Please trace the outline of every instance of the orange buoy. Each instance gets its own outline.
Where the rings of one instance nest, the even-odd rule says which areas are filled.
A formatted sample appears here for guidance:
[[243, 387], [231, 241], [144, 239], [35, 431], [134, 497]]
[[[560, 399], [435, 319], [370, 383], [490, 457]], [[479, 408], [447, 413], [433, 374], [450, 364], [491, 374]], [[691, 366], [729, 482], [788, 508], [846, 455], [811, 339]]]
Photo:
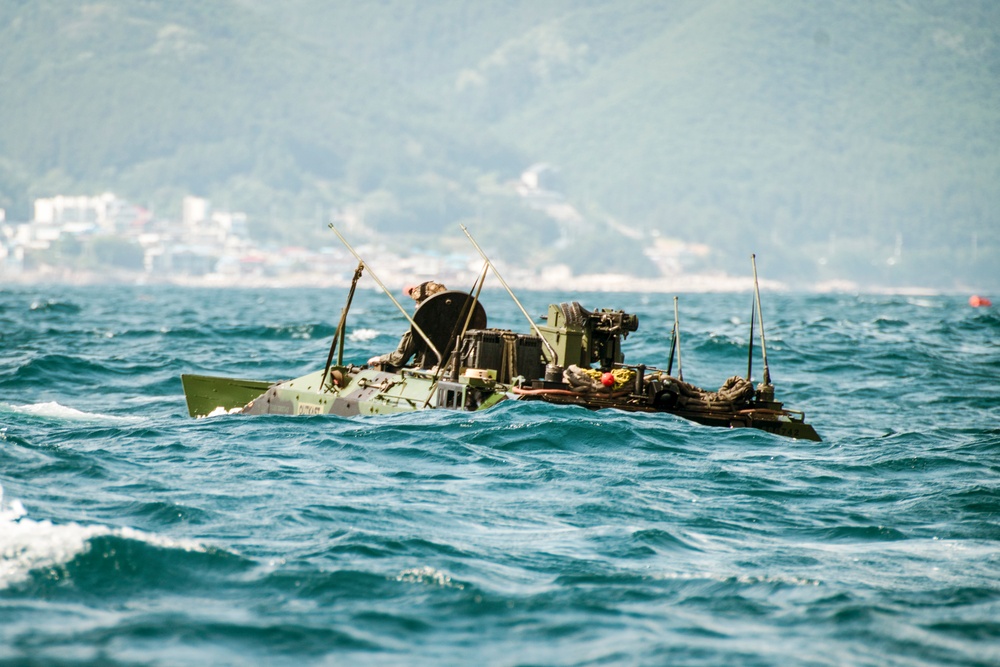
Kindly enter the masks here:
[[988, 298], [977, 296], [979, 295], [970, 296], [969, 301], [970, 306], [975, 307], [987, 307], [992, 305], [992, 302]]
[[604, 372], [601, 378], [601, 382], [605, 387], [609, 387], [615, 384], [615, 380], [614, 375], [609, 372]]

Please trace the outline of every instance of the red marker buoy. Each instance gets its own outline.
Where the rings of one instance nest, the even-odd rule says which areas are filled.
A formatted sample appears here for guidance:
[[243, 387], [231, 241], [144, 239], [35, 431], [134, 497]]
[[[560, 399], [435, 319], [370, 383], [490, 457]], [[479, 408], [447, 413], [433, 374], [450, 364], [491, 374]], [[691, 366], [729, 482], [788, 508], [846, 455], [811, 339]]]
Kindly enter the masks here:
[[970, 306], [975, 307], [985, 307], [992, 306], [992, 302], [987, 298], [978, 296], [979, 295], [970, 296], [969, 301]]
[[601, 383], [606, 387], [611, 387], [615, 382], [615, 378], [611, 372], [604, 372], [601, 377]]

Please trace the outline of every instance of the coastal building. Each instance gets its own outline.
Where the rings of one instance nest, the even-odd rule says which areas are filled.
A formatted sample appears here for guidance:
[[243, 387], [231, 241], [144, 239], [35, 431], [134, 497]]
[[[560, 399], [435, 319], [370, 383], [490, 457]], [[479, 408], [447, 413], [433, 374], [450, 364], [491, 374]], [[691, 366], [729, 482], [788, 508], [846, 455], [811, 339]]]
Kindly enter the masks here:
[[105, 234], [116, 234], [126, 232], [130, 227], [135, 226], [135, 221], [149, 217], [145, 210], [117, 197], [113, 193], [107, 192], [97, 196], [75, 196], [59, 195], [49, 198], [39, 198], [34, 201], [34, 211], [33, 224], [43, 227], [57, 227], [71, 232], [92, 231]]

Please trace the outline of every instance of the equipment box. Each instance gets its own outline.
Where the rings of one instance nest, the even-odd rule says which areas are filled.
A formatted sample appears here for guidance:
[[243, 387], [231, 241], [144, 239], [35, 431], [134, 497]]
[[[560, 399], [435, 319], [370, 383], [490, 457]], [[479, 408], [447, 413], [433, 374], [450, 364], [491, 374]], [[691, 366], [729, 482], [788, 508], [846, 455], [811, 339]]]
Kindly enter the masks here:
[[544, 374], [544, 362], [542, 354], [542, 340], [537, 336], [518, 334], [506, 330], [490, 329], [488, 330], [471, 330], [466, 333], [462, 343], [460, 365], [465, 368], [484, 369], [496, 371], [497, 382], [507, 384], [519, 375], [529, 381], [541, 378]]
[[499, 372], [503, 358], [503, 344], [502, 333], [498, 330], [468, 330], [462, 340], [461, 365], [466, 368], [487, 369]]
[[537, 336], [519, 334], [517, 340], [516, 371], [515, 376], [519, 375], [530, 381], [544, 377], [544, 364], [542, 354], [542, 340]]

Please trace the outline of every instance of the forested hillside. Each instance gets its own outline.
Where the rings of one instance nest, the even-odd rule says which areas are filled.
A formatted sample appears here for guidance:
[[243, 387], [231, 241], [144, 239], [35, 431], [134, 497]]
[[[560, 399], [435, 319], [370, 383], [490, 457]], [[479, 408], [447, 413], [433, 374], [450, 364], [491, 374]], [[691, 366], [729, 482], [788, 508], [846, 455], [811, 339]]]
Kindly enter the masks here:
[[[255, 232], [286, 242], [330, 242], [324, 225], [333, 212], [352, 211], [388, 243], [451, 247], [457, 240], [457, 222], [469, 223], [498, 255], [521, 262], [562, 261], [580, 272], [597, 268], [651, 275], [658, 269], [641, 253], [658, 237], [707, 244], [709, 256], [683, 258], [689, 269], [744, 270], [750, 251], [768, 259], [769, 275], [794, 282], [846, 279], [885, 285], [1000, 285], [1000, 4], [988, 0], [815, 3], [772, 0], [564, 1], [350, 3], [295, 0], [280, 3], [10, 0], [0, 5], [0, 204], [9, 219], [27, 219], [33, 197], [110, 191], [171, 216], [187, 193], [248, 213]], [[511, 185], [525, 168], [541, 161], [557, 168], [558, 188], [581, 216], [558, 221], [525, 205]]]

